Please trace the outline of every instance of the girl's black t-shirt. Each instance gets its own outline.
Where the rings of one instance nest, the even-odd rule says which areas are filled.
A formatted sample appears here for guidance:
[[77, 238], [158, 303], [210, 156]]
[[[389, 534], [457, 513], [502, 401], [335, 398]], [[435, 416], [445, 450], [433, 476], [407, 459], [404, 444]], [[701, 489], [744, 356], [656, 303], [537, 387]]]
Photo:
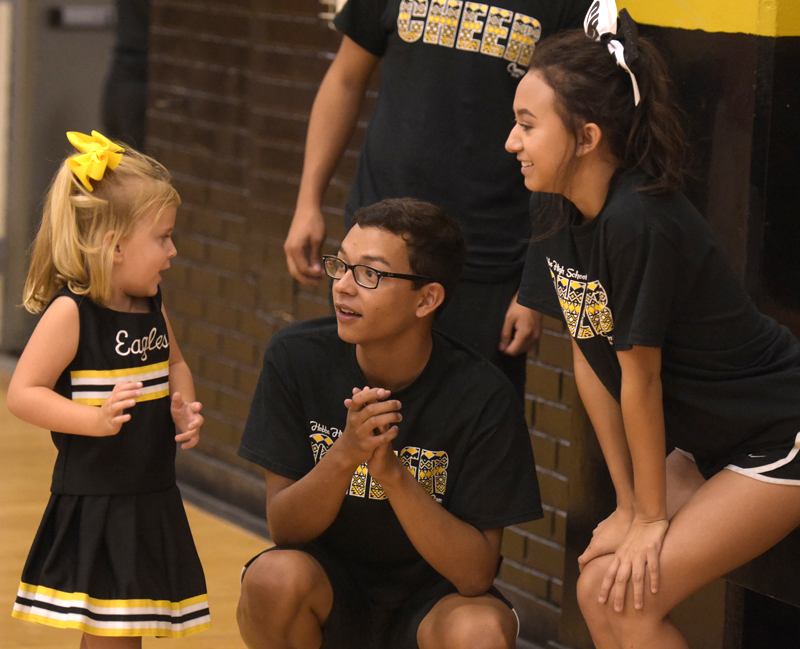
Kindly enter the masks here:
[[[661, 348], [664, 412], [668, 441], [700, 458], [717, 458], [769, 444], [771, 435], [786, 435], [779, 423], [800, 418], [800, 344], [787, 329], [757, 310], [707, 223], [681, 192], [656, 197], [638, 191], [646, 183], [643, 173], [622, 171], [614, 177], [605, 204], [598, 216], [585, 224], [574, 206], [567, 226], [530, 247], [519, 298], [519, 303], [565, 321], [569, 330], [604, 386], [619, 401], [621, 372], [616, 353], [637, 345]], [[532, 211], [542, 197], [533, 195]]]

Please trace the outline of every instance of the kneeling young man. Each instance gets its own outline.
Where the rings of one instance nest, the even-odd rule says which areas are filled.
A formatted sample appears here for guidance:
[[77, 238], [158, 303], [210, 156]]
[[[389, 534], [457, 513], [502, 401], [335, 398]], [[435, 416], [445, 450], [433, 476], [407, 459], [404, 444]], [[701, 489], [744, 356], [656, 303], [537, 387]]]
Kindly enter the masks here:
[[267, 518], [274, 547], [252, 560], [244, 572], [238, 618], [241, 635], [250, 649], [416, 649], [513, 648], [519, 625], [514, 610], [492, 585], [499, 563], [503, 527], [542, 517], [536, 473], [525, 418], [513, 388], [501, 372], [468, 348], [432, 330], [434, 316], [456, 284], [464, 258], [464, 241], [456, 223], [435, 206], [410, 199], [392, 199], [359, 210], [337, 256], [325, 258], [325, 269], [332, 278], [336, 316], [288, 326], [271, 339], [238, 454], [266, 468]]

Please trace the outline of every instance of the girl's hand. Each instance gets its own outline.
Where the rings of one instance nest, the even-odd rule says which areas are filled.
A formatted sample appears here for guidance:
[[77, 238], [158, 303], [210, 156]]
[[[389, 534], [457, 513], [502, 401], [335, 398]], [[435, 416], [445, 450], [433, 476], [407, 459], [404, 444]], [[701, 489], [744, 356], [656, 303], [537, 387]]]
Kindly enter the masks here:
[[617, 508], [612, 514], [595, 528], [592, 539], [586, 550], [578, 559], [580, 572], [592, 560], [600, 556], [615, 553], [621, 546], [631, 526], [634, 516], [632, 511]]
[[604, 603], [609, 597], [613, 598], [614, 610], [620, 613], [623, 609], [628, 580], [632, 581], [634, 606], [639, 611], [643, 606], [645, 578], [645, 569], [650, 577], [650, 589], [653, 594], [657, 593], [659, 582], [659, 557], [664, 539], [670, 523], [665, 519], [650, 521], [635, 516], [622, 544], [618, 549], [601, 585], [601, 590], [599, 598], [600, 603]]
[[171, 408], [171, 412], [172, 418], [179, 432], [175, 437], [175, 442], [182, 442], [181, 449], [188, 449], [194, 447], [199, 441], [200, 429], [204, 422], [204, 418], [200, 414], [203, 405], [199, 402], [184, 402], [180, 393], [176, 392], [172, 395]]
[[111, 393], [105, 401], [97, 410], [96, 436], [100, 437], [113, 436], [119, 433], [122, 424], [130, 420], [131, 415], [123, 411], [128, 408], [132, 408], [136, 403], [135, 398], [141, 396], [140, 388], [144, 385], [140, 382], [123, 381], [115, 384]]

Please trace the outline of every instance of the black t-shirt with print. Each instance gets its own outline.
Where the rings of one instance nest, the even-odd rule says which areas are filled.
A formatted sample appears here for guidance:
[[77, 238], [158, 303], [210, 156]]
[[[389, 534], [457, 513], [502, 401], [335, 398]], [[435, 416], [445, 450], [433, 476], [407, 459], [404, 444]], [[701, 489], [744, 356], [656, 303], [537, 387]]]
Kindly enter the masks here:
[[513, 100], [519, 78], [525, 71], [537, 41], [559, 30], [581, 26], [590, 0], [497, 0], [497, 5], [445, 0], [349, 0], [334, 21], [337, 28], [363, 48], [382, 58], [381, 83], [360, 156], [357, 173], [346, 208], [347, 225], [356, 209], [386, 198], [411, 197], [437, 204], [459, 222], [469, 250], [463, 278], [472, 281], [495, 281], [518, 276], [523, 266], [529, 231], [527, 212], [528, 196], [516, 157], [503, 149], [513, 122]]
[[615, 175], [603, 210], [586, 224], [574, 209], [567, 227], [531, 246], [519, 298], [520, 303], [566, 321], [569, 330], [599, 378], [614, 397], [619, 401], [621, 373], [616, 353], [637, 345], [661, 348], [665, 423], [669, 442], [697, 456], [699, 466], [718, 468], [731, 453], [770, 444], [770, 436], [783, 435], [779, 423], [800, 417], [800, 345], [786, 328], [757, 311], [706, 221], [680, 192], [657, 198], [637, 191], [646, 182], [642, 174], [630, 172]]
[[[435, 332], [432, 355], [421, 375], [409, 386], [391, 395], [402, 403], [402, 419], [393, 447], [403, 462], [416, 475], [436, 501], [461, 520], [485, 531], [542, 517], [542, 510], [530, 440], [522, 409], [510, 383], [496, 368], [467, 348]], [[355, 387], [368, 385], [355, 358], [355, 346], [340, 340], [334, 318], [324, 318], [289, 326], [271, 338], [238, 455], [280, 475], [297, 481], [310, 472], [345, 428], [347, 411], [343, 403]], [[408, 591], [441, 579], [410, 543], [382, 490], [363, 464], [354, 476], [337, 518], [317, 541], [347, 567], [380, 590], [384, 577]]]

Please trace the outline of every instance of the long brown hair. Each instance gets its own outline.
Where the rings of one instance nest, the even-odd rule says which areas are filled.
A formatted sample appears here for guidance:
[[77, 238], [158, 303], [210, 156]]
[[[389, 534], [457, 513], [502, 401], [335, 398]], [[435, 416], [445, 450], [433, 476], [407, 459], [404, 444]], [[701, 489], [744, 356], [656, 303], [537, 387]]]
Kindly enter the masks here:
[[[637, 40], [638, 58], [627, 63], [637, 79], [641, 97], [639, 104], [635, 105], [631, 78], [609, 52], [606, 44], [592, 40], [581, 30], [569, 30], [549, 37], [537, 47], [530, 62], [528, 74], [539, 74], [553, 90], [556, 98], [555, 108], [567, 130], [577, 139], [578, 130], [586, 123], [597, 123], [612, 153], [625, 170], [641, 170], [649, 181], [640, 191], [655, 195], [678, 190], [682, 187], [687, 153], [687, 145], [681, 122], [682, 114], [674, 99], [673, 90], [666, 63], [654, 45], [644, 37]], [[563, 215], [547, 234], [557, 230], [565, 219]]]

